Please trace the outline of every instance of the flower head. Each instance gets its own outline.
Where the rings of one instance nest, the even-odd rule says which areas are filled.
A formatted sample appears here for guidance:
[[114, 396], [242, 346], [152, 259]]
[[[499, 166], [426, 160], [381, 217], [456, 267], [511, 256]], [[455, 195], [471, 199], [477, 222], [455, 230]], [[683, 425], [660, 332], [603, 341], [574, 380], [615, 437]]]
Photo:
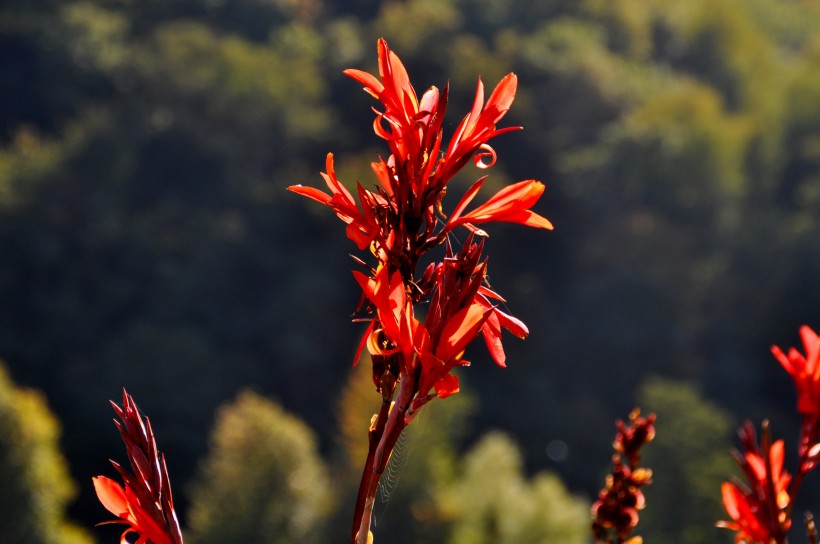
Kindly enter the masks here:
[[[380, 393], [389, 396], [403, 376], [416, 381], [413, 407], [418, 408], [433, 396], [445, 397], [458, 391], [458, 379], [452, 372], [455, 367], [467, 365], [463, 351], [479, 335], [483, 337], [494, 361], [504, 367], [507, 361], [501, 341], [503, 328], [522, 338], [529, 333], [524, 323], [496, 307], [505, 300], [486, 284], [487, 261], [481, 259], [483, 244], [473, 239], [488, 234], [476, 226], [497, 222], [509, 222], [551, 230], [551, 222], [531, 210], [544, 191], [543, 183], [530, 179], [505, 187], [471, 211], [467, 210], [487, 178], [483, 177], [468, 189], [448, 218], [441, 207], [447, 184], [471, 159], [481, 168], [489, 168], [495, 161], [495, 152], [488, 143], [493, 137], [521, 127], [497, 128], [514, 100], [518, 80], [513, 73], [504, 77], [485, 101], [484, 85], [479, 78], [471, 111], [461, 120], [449, 142], [445, 144], [442, 126], [449, 92], [432, 86], [419, 97], [411, 83], [405, 66], [383, 39], [378, 42], [378, 77], [354, 68], [344, 72], [363, 86], [365, 91], [380, 102], [373, 125], [375, 134], [386, 141], [391, 153], [371, 165], [378, 183], [372, 191], [359, 184], [354, 196], [335, 175], [333, 155], [328, 156], [323, 177], [329, 192], [299, 185], [288, 189], [328, 206], [347, 226], [347, 235], [361, 249], [369, 248], [378, 263], [367, 272], [355, 271], [354, 276], [363, 293], [363, 307], [371, 312], [357, 355], [366, 348], [374, 361], [373, 381]], [[425, 254], [441, 244], [445, 245], [444, 260], [430, 263], [420, 275], [416, 270]], [[459, 251], [451, 246], [450, 232], [462, 226], [472, 232]], [[424, 320], [416, 316], [416, 305], [429, 303]]]
[[784, 457], [785, 451], [783, 439], [770, 443], [768, 427], [765, 428], [762, 444], [758, 444], [754, 427], [747, 421], [740, 431], [741, 442], [745, 451], [742, 453], [736, 452], [736, 459], [746, 478], [745, 484], [739, 481], [724, 482], [721, 487], [722, 501], [731, 521], [719, 521], [716, 526], [736, 531], [735, 542], [747, 544], [769, 544], [773, 542], [781, 542], [791, 524], [787, 511], [791, 501], [788, 489], [792, 479], [791, 475], [784, 470]]
[[475, 230], [474, 224], [502, 221], [519, 223], [539, 228], [552, 229], [551, 223], [530, 209], [543, 193], [544, 185], [536, 180], [523, 181], [500, 191], [483, 205], [469, 213], [463, 213], [466, 206], [476, 195], [483, 182], [483, 178], [472, 187], [448, 221], [440, 210], [448, 181], [471, 159], [484, 169], [495, 163], [495, 153], [488, 143], [491, 138], [520, 127], [497, 128], [496, 124], [505, 116], [514, 98], [517, 79], [513, 73], [503, 78], [485, 104], [483, 83], [479, 80], [472, 109], [459, 125], [449, 145], [445, 146], [442, 127], [447, 101], [447, 88], [442, 92], [432, 86], [419, 99], [402, 62], [383, 39], [378, 41], [379, 77], [352, 68], [344, 73], [361, 83], [366, 91], [382, 104], [374, 122], [374, 132], [388, 143], [391, 155], [371, 164], [379, 184], [374, 191], [358, 186], [356, 198], [337, 178], [333, 169], [333, 156], [329, 155], [323, 176], [330, 193], [300, 185], [290, 186], [290, 190], [328, 206], [348, 225], [347, 234], [361, 250], [369, 246], [379, 261], [402, 273], [403, 278], [409, 281], [421, 255], [443, 242], [448, 232], [461, 225]]
[[104, 507], [119, 519], [106, 523], [119, 523], [127, 526], [122, 535], [121, 544], [128, 544], [126, 537], [130, 534], [138, 535], [135, 544], [183, 544], [182, 536], [176, 515], [164, 456], [158, 452], [149, 420], [141, 417], [132, 397], [123, 391], [123, 407], [111, 403], [120, 421], [114, 421], [123, 439], [133, 473], [129, 472], [116, 462], [110, 461], [122, 478], [124, 486], [105, 476], [97, 476], [93, 480], [97, 496]]

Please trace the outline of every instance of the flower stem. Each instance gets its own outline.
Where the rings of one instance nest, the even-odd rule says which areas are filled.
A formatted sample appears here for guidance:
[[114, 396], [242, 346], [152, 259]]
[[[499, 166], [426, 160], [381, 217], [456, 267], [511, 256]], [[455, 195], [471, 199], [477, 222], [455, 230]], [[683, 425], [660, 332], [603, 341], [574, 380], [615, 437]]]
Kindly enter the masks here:
[[[391, 402], [389, 398], [383, 400], [380, 410], [369, 430], [369, 444], [368, 453], [363, 471], [357, 498], [350, 542], [356, 544], [365, 511], [368, 511], [367, 519], [369, 525], [370, 513], [372, 509], [372, 498], [375, 494], [378, 480], [373, 484], [375, 456], [377, 448], [383, 434]], [[368, 508], [367, 502], [371, 503]], [[371, 487], [374, 488], [371, 494]]]
[[390, 400], [383, 400], [382, 406], [374, 424], [371, 425], [368, 455], [365, 464], [359, 489], [351, 534], [351, 544], [366, 544], [370, 527], [372, 512], [379, 481], [399, 436], [406, 426], [404, 415], [413, 395], [415, 381], [408, 377], [399, 381], [399, 392], [392, 410]]

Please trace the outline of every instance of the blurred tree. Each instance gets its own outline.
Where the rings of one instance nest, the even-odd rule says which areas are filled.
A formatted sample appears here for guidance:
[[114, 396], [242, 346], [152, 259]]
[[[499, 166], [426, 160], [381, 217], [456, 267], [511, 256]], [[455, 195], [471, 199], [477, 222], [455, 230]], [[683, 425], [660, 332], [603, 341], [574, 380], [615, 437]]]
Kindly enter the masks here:
[[35, 390], [17, 388], [0, 362], [0, 490], [0, 541], [11, 544], [88, 544], [93, 541], [85, 532], [68, 521], [66, 517], [66, 507], [77, 492], [69, 474], [67, 464], [59, 449], [59, 423], [49, 409], [43, 396]]
[[[66, 3], [52, 0], [23, 1], [13, 0], [0, 4], [0, 101], [0, 143], [7, 144], [21, 127], [29, 127], [52, 134], [59, 133], [63, 125], [68, 122], [87, 104], [107, 99], [113, 89], [104, 74], [74, 47], [75, 30], [66, 19]], [[103, 20], [94, 30], [105, 33], [110, 30]], [[95, 10], [89, 9], [87, 14], [95, 16], [95, 22], [101, 22]], [[98, 47], [110, 45], [97, 42]]]
[[495, 432], [486, 435], [464, 456], [459, 476], [440, 496], [453, 522], [453, 529], [448, 543], [453, 544], [482, 544], [486, 543], [509, 544], [526, 542], [535, 544], [559, 542], [569, 544], [589, 542], [589, 505], [570, 494], [556, 475], [542, 471], [527, 482], [522, 472], [522, 459], [518, 448], [510, 438], [503, 434]]
[[218, 414], [211, 440], [211, 449], [201, 464], [197, 477], [191, 485], [190, 539], [193, 544], [232, 543], [238, 544], [289, 543], [298, 542], [306, 544], [324, 542], [323, 529], [324, 518], [329, 509], [331, 495], [326, 468], [317, 451], [317, 442], [313, 433], [302, 421], [287, 413], [277, 404], [253, 392], [243, 390], [232, 404], [223, 407]]
[[732, 443], [730, 439], [731, 417], [717, 405], [705, 399], [695, 385], [686, 382], [652, 377], [642, 385], [638, 403], [647, 413], [657, 413], [656, 438], [645, 450], [641, 464], [653, 470], [653, 484], [646, 490], [647, 506], [642, 514], [639, 532], [647, 542], [663, 542], [671, 544], [711, 544], [720, 538], [720, 531], [714, 528], [714, 522], [724, 516], [720, 493], [720, 484], [735, 472], [735, 464], [730, 454]]

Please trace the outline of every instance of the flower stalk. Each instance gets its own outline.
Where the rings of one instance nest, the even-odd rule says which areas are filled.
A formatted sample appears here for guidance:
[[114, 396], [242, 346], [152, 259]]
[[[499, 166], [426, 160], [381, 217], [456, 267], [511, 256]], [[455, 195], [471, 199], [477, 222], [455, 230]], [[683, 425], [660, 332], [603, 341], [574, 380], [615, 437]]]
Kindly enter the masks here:
[[[358, 183], [354, 193], [336, 177], [333, 154], [328, 154], [323, 178], [329, 192], [298, 184], [288, 189], [327, 206], [346, 224], [346, 234], [361, 251], [367, 249], [376, 262], [372, 265], [356, 257], [359, 268], [352, 273], [363, 294], [359, 308], [368, 324], [354, 358], [354, 366], [366, 348], [373, 363], [373, 383], [382, 397], [382, 406], [369, 427], [369, 447], [357, 498], [350, 543], [365, 543], [369, 537], [371, 511], [378, 483], [399, 437], [419, 409], [434, 398], [445, 398], [460, 390], [455, 368], [469, 365], [464, 352], [477, 337], [482, 336], [494, 362], [504, 368], [506, 357], [501, 340], [503, 329], [522, 339], [529, 334], [524, 323], [499, 309], [498, 304], [506, 301], [486, 283], [487, 259], [482, 257], [483, 239], [489, 234], [478, 226], [501, 221], [552, 230], [551, 222], [531, 210], [544, 191], [543, 183], [528, 179], [503, 188], [483, 203], [469, 210], [487, 178], [483, 176], [467, 190], [449, 216], [443, 212], [443, 199], [452, 178], [471, 161], [481, 170], [493, 166], [497, 155], [488, 142], [495, 137], [522, 127], [496, 128], [513, 103], [517, 82], [515, 74], [505, 76], [485, 101], [483, 82], [479, 78], [471, 111], [461, 120], [449, 142], [444, 141], [443, 124], [448, 98], [448, 85], [441, 91], [434, 86], [418, 97], [403, 64], [383, 39], [378, 41], [378, 77], [354, 68], [343, 72], [363, 86], [365, 91], [381, 103], [373, 123], [374, 133], [388, 144], [390, 155], [371, 164], [378, 184], [370, 190]], [[460, 247], [453, 247], [453, 231], [463, 227], [470, 233]], [[444, 257], [436, 260], [429, 252], [443, 245]], [[417, 307], [425, 306], [424, 318], [417, 317]]]

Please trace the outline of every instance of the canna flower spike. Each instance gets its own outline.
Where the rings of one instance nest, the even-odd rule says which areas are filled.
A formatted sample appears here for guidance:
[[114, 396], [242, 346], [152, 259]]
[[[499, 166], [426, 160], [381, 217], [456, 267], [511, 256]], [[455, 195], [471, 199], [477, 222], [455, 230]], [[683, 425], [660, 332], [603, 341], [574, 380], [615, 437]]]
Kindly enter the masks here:
[[104, 476], [96, 476], [93, 480], [97, 496], [104, 507], [119, 519], [103, 523], [123, 524], [127, 526], [121, 537], [121, 544], [129, 544], [128, 536], [132, 534], [137, 536], [136, 544], [184, 544], [175, 511], [167, 469], [163, 455], [158, 452], [149, 420], [140, 416], [138, 408], [132, 397], [123, 390], [123, 407], [111, 403], [120, 421], [114, 420], [125, 444], [132, 470], [131, 472], [112, 460], [111, 462], [122, 478], [124, 485]]
[[783, 440], [778, 440], [772, 443], [768, 423], [764, 421], [762, 442], [758, 444], [754, 427], [748, 420], [739, 432], [744, 452], [734, 452], [735, 458], [746, 479], [745, 483], [738, 480], [724, 482], [721, 487], [723, 505], [732, 520], [717, 522], [716, 526], [735, 531], [735, 542], [739, 544], [785, 544], [787, 533], [791, 526], [789, 511], [792, 502], [789, 492], [792, 476], [784, 470], [784, 461], [785, 449]]
[[[492, 138], [522, 127], [497, 127], [514, 101], [518, 78], [513, 74], [505, 75], [485, 101], [484, 84], [479, 78], [471, 109], [458, 125], [448, 143], [444, 138], [443, 122], [448, 101], [448, 88], [430, 87], [420, 96], [413, 87], [405, 66], [382, 38], [378, 42], [378, 76], [354, 68], [344, 71], [378, 101], [373, 132], [387, 143], [390, 154], [371, 164], [377, 182], [372, 189], [357, 183], [355, 190], [344, 185], [335, 174], [333, 154], [328, 155], [323, 176], [327, 191], [295, 184], [287, 189], [329, 207], [346, 226], [346, 234], [361, 251], [367, 249], [376, 261], [372, 266], [356, 258], [363, 269], [352, 272], [362, 292], [360, 308], [368, 325], [359, 344], [353, 364], [366, 348], [373, 362], [373, 383], [382, 398], [382, 406], [369, 429], [369, 449], [356, 506], [350, 542], [365, 544], [369, 530], [370, 514], [377, 485], [397, 439], [419, 409], [434, 398], [445, 398], [459, 391], [459, 381], [453, 370], [468, 365], [464, 350], [481, 335], [496, 365], [506, 366], [506, 357], [501, 340], [504, 328], [521, 339], [529, 334], [525, 324], [496, 307], [505, 300], [487, 285], [487, 261], [482, 254], [486, 226], [495, 222], [509, 222], [542, 229], [553, 229], [550, 221], [531, 210], [545, 191], [542, 182], [528, 179], [500, 189], [482, 204], [472, 205], [487, 176], [472, 184], [449, 215], [443, 210], [443, 199], [454, 176], [471, 161], [482, 170], [495, 164], [496, 153], [489, 143]], [[452, 232], [462, 226], [470, 232], [465, 242], [454, 248]], [[429, 259], [429, 251], [444, 245], [444, 259]], [[426, 258], [423, 270], [418, 266]]]

